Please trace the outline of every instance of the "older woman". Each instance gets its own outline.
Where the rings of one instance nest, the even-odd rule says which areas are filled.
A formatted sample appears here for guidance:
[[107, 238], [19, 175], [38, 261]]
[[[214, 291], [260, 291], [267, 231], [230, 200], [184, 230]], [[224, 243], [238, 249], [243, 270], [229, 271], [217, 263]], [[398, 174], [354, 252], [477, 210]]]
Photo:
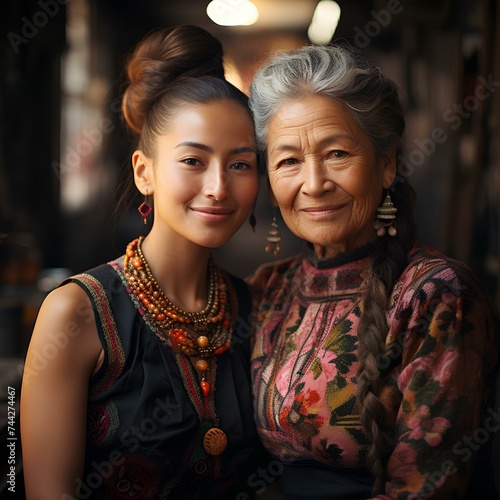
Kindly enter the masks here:
[[[498, 321], [468, 267], [427, 247], [417, 247], [413, 214], [414, 196], [407, 180], [396, 175], [405, 121], [395, 85], [376, 68], [350, 50], [339, 46], [311, 47], [276, 56], [257, 73], [250, 90], [260, 149], [266, 162], [273, 203], [278, 206], [289, 229], [306, 242], [303, 254], [261, 267], [250, 279], [257, 295], [256, 341], [252, 363], [258, 431], [265, 445], [283, 465], [282, 485], [287, 499], [352, 499], [463, 498], [480, 463], [483, 476], [472, 498], [494, 498], [486, 483], [488, 445], [494, 429], [493, 391], [498, 349]], [[278, 238], [274, 229], [269, 250], [277, 250]]]

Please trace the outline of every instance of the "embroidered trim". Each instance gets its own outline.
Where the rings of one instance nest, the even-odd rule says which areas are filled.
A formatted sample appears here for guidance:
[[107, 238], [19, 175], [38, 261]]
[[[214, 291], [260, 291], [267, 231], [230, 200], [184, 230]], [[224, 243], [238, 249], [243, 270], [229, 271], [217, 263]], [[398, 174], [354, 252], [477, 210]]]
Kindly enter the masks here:
[[[120, 279], [135, 307], [141, 316], [142, 319], [156, 337], [161, 340], [163, 344], [167, 345], [164, 337], [151, 320], [150, 312], [144, 308], [138, 297], [132, 292], [124, 275], [123, 266], [124, 256], [108, 263], [117, 273], [119, 275]], [[230, 279], [222, 269], [222, 272], [226, 286], [227, 286], [230, 299], [229, 299], [231, 306], [231, 321], [234, 326], [231, 342], [232, 345], [235, 337], [239, 308], [237, 295], [233, 285]]]
[[[216, 369], [217, 363], [216, 358], [212, 358], [207, 381], [211, 384], [211, 398], [204, 398], [199, 387], [198, 378], [189, 358], [182, 354], [174, 353], [184, 387], [200, 420], [199, 439], [194, 440], [191, 447], [184, 455], [184, 465], [197, 460], [206, 460], [208, 456], [201, 445], [201, 440], [205, 432], [211, 427], [218, 426], [219, 420], [217, 416], [215, 402], [216, 380]], [[142, 319], [152, 333], [169, 349], [164, 338], [153, 323], [149, 312], [144, 308], [137, 296], [133, 294], [123, 273], [123, 256], [108, 263], [115, 269]], [[232, 342], [234, 341], [239, 309], [238, 299], [233, 284], [227, 274], [223, 270], [224, 280], [228, 288], [231, 307], [231, 321], [235, 327], [233, 331]], [[221, 472], [221, 464], [220, 457], [210, 457], [210, 461], [213, 468], [214, 477], [217, 478]]]
[[87, 289], [99, 318], [105, 343], [106, 352], [108, 359], [105, 373], [101, 379], [90, 388], [91, 397], [95, 397], [113, 385], [117, 378], [121, 375], [126, 361], [125, 356], [113, 314], [104, 288], [100, 281], [90, 274], [85, 273], [74, 277], [72, 279], [79, 282]]
[[217, 362], [216, 358], [210, 358], [210, 368], [208, 371], [208, 381], [212, 389], [212, 396], [208, 398], [204, 397], [201, 392], [196, 374], [190, 360], [180, 353], [175, 353], [176, 360], [184, 386], [188, 395], [200, 418], [200, 420], [204, 418], [212, 421], [218, 426], [218, 419], [216, 415], [215, 401], [216, 366]]
[[115, 435], [119, 425], [119, 419], [118, 410], [115, 403], [112, 401], [108, 401], [107, 403], [89, 404], [88, 414], [87, 435], [90, 442], [95, 446], [104, 446], [110, 443]]

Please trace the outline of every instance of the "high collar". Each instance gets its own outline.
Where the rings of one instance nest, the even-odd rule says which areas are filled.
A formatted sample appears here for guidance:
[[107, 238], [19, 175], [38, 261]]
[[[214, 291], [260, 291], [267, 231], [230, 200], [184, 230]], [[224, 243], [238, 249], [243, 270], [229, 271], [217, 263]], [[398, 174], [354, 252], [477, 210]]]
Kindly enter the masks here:
[[369, 242], [356, 248], [351, 252], [340, 252], [332, 257], [319, 258], [316, 253], [312, 244], [308, 243], [305, 243], [305, 251], [304, 249], [305, 258], [315, 269], [329, 269], [344, 265], [373, 255], [376, 249], [380, 244], [380, 239], [376, 242]]
[[333, 257], [321, 259], [316, 254], [312, 245], [306, 244], [304, 251], [304, 258], [302, 264], [302, 279], [300, 293], [303, 299], [317, 301], [327, 301], [335, 297], [349, 295], [358, 295], [365, 290], [373, 259], [373, 254], [377, 245], [373, 243], [368, 243], [349, 253], [340, 253]]

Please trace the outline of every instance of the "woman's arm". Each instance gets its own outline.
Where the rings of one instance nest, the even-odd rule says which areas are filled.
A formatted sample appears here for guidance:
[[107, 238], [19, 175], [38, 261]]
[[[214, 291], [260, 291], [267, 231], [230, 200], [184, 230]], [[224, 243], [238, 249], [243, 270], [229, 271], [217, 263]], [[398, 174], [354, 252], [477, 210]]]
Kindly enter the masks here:
[[84, 463], [88, 389], [89, 379], [102, 359], [102, 347], [98, 338], [94, 316], [90, 301], [84, 291], [76, 284], [70, 283], [51, 292], [42, 305], [34, 329], [27, 354], [21, 392], [21, 407], [20, 411], [23, 463], [27, 500], [59, 499], [65, 494], [76, 496], [77, 479], [82, 477]]
[[492, 436], [485, 419], [488, 415], [486, 403], [498, 358], [498, 334], [494, 316], [471, 281], [443, 280], [436, 276], [415, 294], [412, 302], [413, 314], [404, 337], [402, 368], [398, 378], [398, 387], [403, 397], [398, 413], [395, 431], [395, 448], [389, 459], [387, 469], [388, 480], [384, 494], [378, 495], [378, 499], [419, 498], [452, 499], [464, 497], [478, 451]]

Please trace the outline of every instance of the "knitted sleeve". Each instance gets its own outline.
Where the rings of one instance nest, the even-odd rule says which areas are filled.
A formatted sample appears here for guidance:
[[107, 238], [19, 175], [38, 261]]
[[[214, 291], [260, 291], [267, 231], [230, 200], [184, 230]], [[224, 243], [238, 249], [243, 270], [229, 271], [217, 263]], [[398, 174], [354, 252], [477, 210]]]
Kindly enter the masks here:
[[[391, 314], [390, 338], [400, 340], [401, 369], [396, 383], [402, 397], [398, 410], [394, 435], [395, 447], [387, 465], [388, 480], [384, 494], [378, 495], [378, 499], [443, 498], [464, 498], [475, 463], [487, 449], [495, 430], [500, 429], [500, 416], [493, 406], [494, 389], [498, 358], [498, 320], [477, 286], [475, 279], [465, 266], [456, 263], [452, 265], [439, 259], [428, 259], [413, 268], [398, 286], [396, 304]], [[487, 498], [480, 495], [475, 498]]]

